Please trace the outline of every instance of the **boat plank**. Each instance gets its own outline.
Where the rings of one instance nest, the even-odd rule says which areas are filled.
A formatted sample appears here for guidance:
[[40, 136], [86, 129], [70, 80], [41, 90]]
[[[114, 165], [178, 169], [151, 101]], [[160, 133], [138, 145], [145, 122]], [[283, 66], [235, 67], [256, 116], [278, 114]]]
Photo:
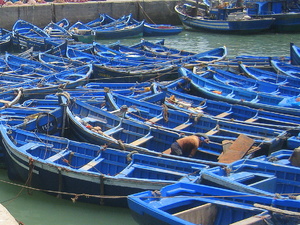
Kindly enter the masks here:
[[71, 151], [69, 150], [65, 150], [67, 151], [63, 151], [56, 153], [58, 154], [53, 155], [47, 159], [47, 161], [51, 161], [52, 162], [56, 161], [61, 158], [65, 157], [67, 154], [71, 153]]
[[233, 162], [242, 158], [251, 147], [254, 143], [254, 140], [250, 138], [245, 135], [241, 134], [232, 144], [229, 148], [229, 149], [222, 153], [219, 158], [219, 162], [222, 163], [229, 163]]
[[206, 131], [206, 135], [212, 135], [216, 134], [219, 130], [217, 129], [213, 129], [211, 130], [207, 132]]
[[114, 134], [118, 132], [123, 130], [123, 128], [121, 127], [116, 127], [114, 128], [113, 128], [103, 132], [103, 134], [108, 135], [109, 136]]
[[130, 143], [132, 145], [136, 145], [134, 146], [140, 145], [144, 143], [153, 138], [153, 136], [147, 136], [140, 138]]
[[162, 119], [164, 117], [160, 115], [161, 116], [154, 117], [146, 121], [148, 122], [155, 123]]
[[88, 163], [80, 168], [82, 170], [88, 170], [100, 163], [100, 162], [104, 160], [103, 158], [99, 160], [93, 160]]
[[223, 118], [233, 113], [231, 112], [224, 112], [220, 114], [215, 116], [215, 117], [219, 118]]
[[192, 124], [193, 123], [184, 123], [174, 128], [174, 130], [181, 130], [186, 128]]
[[251, 123], [256, 121], [258, 119], [256, 118], [251, 118], [245, 121], [246, 122]]
[[196, 207], [174, 214], [173, 215], [178, 217], [180, 218], [196, 224], [204, 224], [213, 225], [214, 217], [215, 219], [217, 212], [217, 206], [211, 203], [206, 203], [206, 204]]

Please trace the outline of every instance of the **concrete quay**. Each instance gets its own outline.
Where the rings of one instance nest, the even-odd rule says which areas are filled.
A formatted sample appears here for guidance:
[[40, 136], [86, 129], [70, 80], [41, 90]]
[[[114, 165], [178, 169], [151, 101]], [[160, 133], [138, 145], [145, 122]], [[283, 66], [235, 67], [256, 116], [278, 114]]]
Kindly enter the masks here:
[[18, 223], [16, 220], [3, 205], [0, 204], [0, 225], [19, 225], [19, 221]]
[[114, 18], [118, 18], [127, 14], [132, 13], [134, 18], [138, 20], [145, 20], [150, 23], [161, 24], [168, 24], [177, 25], [181, 24], [179, 19], [174, 10], [174, 8], [178, 0], [139, 0], [135, 1], [131, 0], [109, 0], [105, 1], [93, 1], [81, 3], [58, 3], [48, 2], [43, 4], [27, 5], [28, 4], [20, 5], [4, 6], [0, 7], [0, 27], [11, 30], [14, 24], [18, 19], [22, 19], [32, 23], [40, 27], [44, 27], [51, 21], [56, 22], [64, 18], [69, 20], [71, 25], [77, 21], [86, 22], [93, 20], [101, 13], [106, 13]]

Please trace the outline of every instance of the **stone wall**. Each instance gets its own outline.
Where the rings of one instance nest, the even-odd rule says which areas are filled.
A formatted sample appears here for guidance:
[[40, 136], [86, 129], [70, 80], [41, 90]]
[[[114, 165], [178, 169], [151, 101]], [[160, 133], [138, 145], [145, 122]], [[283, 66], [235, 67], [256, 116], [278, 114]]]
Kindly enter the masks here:
[[71, 25], [77, 21], [86, 22], [93, 20], [101, 13], [105, 13], [115, 18], [118, 18], [127, 14], [132, 13], [134, 18], [138, 20], [146, 19], [146, 21], [150, 23], [163, 24], [163, 23], [176, 25], [180, 24], [180, 20], [174, 10], [174, 7], [178, 1], [170, 0], [153, 0], [133, 1], [129, 0], [125, 1], [120, 1], [116, 0], [114, 1], [108, 0], [106, 1], [94, 1], [82, 3], [53, 3], [49, 2], [45, 4], [14, 6], [4, 6], [0, 8], [0, 27], [11, 30], [14, 24], [18, 19], [22, 19], [32, 23], [40, 27], [44, 27], [51, 21], [56, 22], [66, 17], [69, 20]]

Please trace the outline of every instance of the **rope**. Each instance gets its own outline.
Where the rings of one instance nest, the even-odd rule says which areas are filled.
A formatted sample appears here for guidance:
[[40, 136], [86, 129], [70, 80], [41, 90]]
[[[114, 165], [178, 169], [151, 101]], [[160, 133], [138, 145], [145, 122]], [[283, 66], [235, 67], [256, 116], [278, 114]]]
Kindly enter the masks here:
[[263, 205], [256, 203], [254, 203], [254, 207], [265, 209], [269, 211], [270, 211], [282, 214], [287, 214], [287, 215], [300, 217], [300, 213], [299, 212], [295, 212], [287, 210], [283, 210], [275, 207]]
[[168, 111], [168, 107], [164, 104], [162, 104], [163, 110], [163, 117], [166, 122], [168, 122], [169, 118], [168, 119], [169, 114]]
[[154, 22], [148, 15], [145, 11], [143, 7], [141, 5], [139, 1], [137, 1], [137, 2], [139, 6], [142, 11], [142, 13], [152, 22], [150, 23], [156, 24]]
[[132, 161], [132, 155], [136, 153], [138, 153], [138, 151], [134, 151], [130, 152], [127, 156], [127, 160], [128, 162]]
[[65, 92], [60, 93], [56, 93], [57, 96], [62, 96], [66, 97], [67, 101], [67, 105], [68, 104], [70, 103], [71, 95], [67, 92], [63, 91]]
[[[31, 158], [29, 158], [29, 164], [28, 177], [26, 182], [25, 183], [26, 185], [31, 186], [32, 176], [34, 166], [33, 162], [35, 161]], [[27, 189], [28, 194], [30, 194], [31, 196], [32, 192], [30, 192], [30, 189]]]
[[[76, 200], [80, 197], [84, 197], [88, 198], [91, 197], [96, 198], [115, 199], [128, 198], [128, 196], [127, 195], [123, 196], [121, 195], [117, 196], [107, 195], [94, 195], [83, 193], [79, 194], [75, 193], [67, 192], [56, 191], [43, 189], [35, 188], [28, 186], [3, 180], [0, 179], [0, 182], [19, 187], [28, 189], [32, 191], [39, 191], [48, 193], [66, 195], [70, 195], [74, 196], [75, 201]], [[268, 195], [256, 195], [249, 194], [245, 195], [236, 195], [216, 196], [190, 196], [188, 197], [199, 198], [223, 198], [242, 197], [249, 197], [249, 198], [257, 196], [270, 196]], [[151, 197], [152, 198], [162, 199], [165, 198], [175, 198], [173, 197], [180, 198], [184, 198], [184, 196], [170, 196], [166, 197], [158, 196], [159, 195]], [[300, 193], [286, 193], [281, 195], [286, 195], [287, 197], [291, 195], [300, 195]], [[159, 193], [159, 190], [155, 192]], [[2, 203], [6, 202], [5, 200], [4, 202], [0, 202]]]

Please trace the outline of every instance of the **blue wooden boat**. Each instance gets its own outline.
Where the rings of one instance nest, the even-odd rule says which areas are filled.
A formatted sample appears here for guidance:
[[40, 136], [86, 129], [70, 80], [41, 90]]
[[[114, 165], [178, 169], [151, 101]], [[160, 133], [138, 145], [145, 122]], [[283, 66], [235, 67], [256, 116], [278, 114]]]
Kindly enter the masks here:
[[48, 94], [57, 92], [59, 90], [77, 88], [75, 87], [80, 86], [86, 84], [89, 80], [91, 76], [92, 72], [92, 66], [93, 65], [89, 64], [84, 66], [73, 68], [60, 72], [56, 73], [52, 73], [52, 74], [39, 79], [36, 79], [32, 81], [27, 83], [13, 86], [16, 88], [23, 88], [23, 96], [25, 99], [38, 97], [40, 98]]
[[[123, 25], [127, 23], [135, 21], [134, 20], [132, 14], [130, 13], [131, 14], [124, 15], [116, 19], [115, 19], [110, 16], [106, 14], [101, 14], [99, 15], [101, 19], [102, 21], [103, 19], [103, 23], [98, 26], [93, 26], [92, 24], [93, 29], [98, 29], [111, 27], [115, 27], [121, 25]], [[93, 25], [93, 22], [92, 23]]]
[[93, 64], [93, 79], [103, 82], [141, 82], [147, 81], [151, 79], [173, 79], [177, 74], [177, 66], [167, 62], [164, 64], [155, 64], [154, 62], [150, 63], [143, 64], [142, 62], [133, 60], [129, 61], [124, 58], [115, 60], [105, 57], [97, 55], [82, 52], [74, 49], [68, 48], [67, 53], [67, 57], [73, 60], [79, 60], [84, 62]]
[[49, 75], [55, 72], [60, 72], [66, 70], [66, 68], [61, 66], [54, 66], [56, 65], [42, 63], [38, 61], [33, 60], [20, 57], [6, 52], [5, 57], [5, 61], [11, 70], [18, 74], [23, 75], [22, 74], [27, 77], [34, 76], [37, 78], [41, 78], [47, 75]]
[[0, 28], [0, 52], [4, 52], [8, 50], [10, 48], [12, 40], [12, 32], [3, 28]]
[[44, 30], [29, 22], [20, 19], [18, 20], [17, 20], [13, 26], [12, 31], [12, 41], [13, 45], [17, 46], [24, 49], [28, 49], [32, 47], [33, 47], [33, 49], [37, 51], [40, 50], [45, 50], [44, 47], [44, 39], [50, 37]]
[[100, 65], [117, 66], [121, 67], [132, 66], [139, 66], [141, 63], [137, 61], [128, 61], [119, 59], [115, 60], [113, 60], [110, 58], [95, 54], [91, 53], [84, 52], [71, 47], [67, 47], [66, 53], [66, 57], [67, 57], [72, 60], [81, 61], [87, 63], [91, 63], [94, 65]]
[[119, 40], [118, 42], [108, 45], [102, 45], [98, 43], [93, 43], [94, 47], [94, 51], [97, 55], [105, 57], [109, 57], [118, 60], [116, 59], [135, 61], [139, 61], [142, 63], [165, 62], [169, 60], [181, 58], [178, 56], [174, 56], [176, 57], [166, 55], [156, 54], [151, 52], [145, 51], [128, 46], [120, 44]]
[[226, 47], [221, 47], [217, 48], [207, 51], [201, 53], [187, 52], [172, 48], [170, 48], [164, 45], [153, 43], [144, 40], [139, 43], [132, 46], [126, 46], [116, 43], [109, 46], [111, 48], [124, 54], [129, 55], [128, 59], [132, 58], [133, 59], [135, 58], [144, 62], [144, 63], [153, 61], [164, 62], [171, 62], [172, 64], [183, 65], [186, 67], [191, 67], [195, 65], [198, 65], [202, 63], [212, 63], [223, 59], [227, 56], [227, 51]]
[[[172, 80], [177, 78], [178, 74], [177, 70], [179, 66], [191, 67], [205, 63], [214, 62], [222, 59], [227, 55], [227, 51], [226, 47], [220, 47], [208, 51], [175, 59], [168, 61], [162, 62], [158, 62], [154, 60], [152, 63], [142, 63], [142, 61], [136, 61], [142, 64], [137, 66], [121, 67], [116, 67], [108, 65], [104, 65], [94, 64], [95, 71], [98, 75], [96, 77], [100, 78], [102, 82], [106, 82], [103, 77], [109, 78], [118, 77], [119, 80], [115, 82], [120, 82], [121, 77], [126, 78], [122, 82], [132, 82], [136, 81], [140, 82], [147, 81], [150, 79], [163, 80]], [[124, 61], [118, 60], [120, 62]]]
[[0, 79], [0, 90], [3, 91], [9, 90], [27, 85], [27, 84], [32, 82], [36, 77], [26, 76], [26, 77], [18, 74], [6, 72], [4, 72]]
[[65, 40], [61, 43], [60, 43], [49, 41], [49, 39], [46, 39], [44, 43], [48, 45], [46, 52], [45, 50], [43, 53], [50, 54], [61, 57], [67, 57], [67, 52], [69, 48], [86, 53], [91, 53], [92, 49], [93, 51], [93, 46], [92, 44], [79, 42], [75, 43], [71, 43], [67, 40]]
[[65, 25], [59, 25], [64, 23], [61, 21], [60, 20], [59, 24], [52, 22], [45, 26], [43, 30], [52, 38], [69, 39], [72, 37], [72, 36], [66, 28], [62, 27]]
[[[254, 223], [263, 224], [277, 224], [277, 222], [296, 224], [299, 222], [299, 205], [296, 200], [285, 200], [261, 196], [255, 196], [240, 192], [199, 184], [179, 182], [178, 183], [169, 185], [155, 191], [146, 191], [134, 194], [128, 196], [128, 204], [133, 217], [137, 223], [142, 225], [159, 224], [185, 225], [200, 224], [250, 224]], [[283, 214], [277, 213], [281, 210]], [[262, 207], [267, 206], [267, 208]]]
[[[9, 108], [4, 108], [0, 109], [1, 114], [0, 119], [1, 123], [6, 125], [9, 126], [17, 126], [21, 124], [27, 123], [28, 127], [31, 120], [35, 119], [40, 116], [39, 121], [40, 121], [42, 116], [43, 117], [47, 115], [50, 118], [49, 110], [40, 108], [36, 109], [28, 107], [29, 108], [25, 108], [16, 104], [13, 107]], [[36, 123], [34, 123], [34, 128], [32, 128], [37, 130], [37, 128]], [[46, 125], [44, 124], [40, 124], [41, 125]], [[39, 126], [40, 129], [42, 127], [40, 126]], [[57, 108], [57, 103], [56, 106]]]
[[268, 156], [261, 156], [255, 157], [251, 160], [263, 160], [261, 161], [269, 162], [273, 164], [276, 164], [288, 166], [293, 166], [290, 160], [291, 157], [294, 152], [294, 150], [286, 149], [282, 149], [277, 151], [276, 151], [272, 153]]
[[294, 3], [293, 1], [281, 1], [277, 0], [275, 1], [252, 1], [246, 2], [246, 6], [247, 12], [250, 16], [257, 18], [274, 18], [275, 20], [271, 27], [272, 30], [276, 32], [300, 32], [300, 18], [299, 7], [298, 3]]
[[202, 76], [201, 74], [206, 71], [210, 71], [210, 73], [205, 73], [204, 77], [208, 79], [214, 80], [232, 87], [240, 88], [251, 91], [267, 93], [272, 95], [281, 96], [296, 96], [300, 95], [300, 91], [298, 88], [282, 86], [283, 85], [278, 85], [267, 82], [256, 80], [252, 78], [248, 78], [242, 75], [235, 73], [230, 72], [212, 67], [204, 68], [206, 69], [194, 67], [193, 72]]
[[271, 60], [271, 64], [276, 71], [281, 74], [286, 76], [290, 76], [300, 78], [300, 67], [291, 64], [278, 61], [274, 60]]
[[201, 171], [201, 184], [209, 184], [215, 186], [239, 191], [253, 194], [269, 196], [274, 198], [276, 196], [285, 199], [291, 198], [298, 195], [300, 186], [299, 184], [300, 168], [298, 167], [267, 162], [260, 160], [242, 159], [230, 164], [226, 167], [222, 168], [218, 166]]
[[169, 47], [164, 44], [164, 40], [161, 41], [157, 43], [151, 42], [144, 39], [142, 39], [139, 43], [129, 46], [131, 48], [137, 49], [143, 51], [145, 51], [152, 54], [157, 55], [173, 57], [181, 57], [194, 55], [197, 53], [193, 52], [187, 51]]
[[[98, 81], [105, 82], [124, 82], [128, 83], [135, 82], [146, 82], [152, 80], [172, 80], [178, 76], [177, 70], [177, 66], [167, 62], [165, 63], [159, 63], [155, 64], [154, 62], [150, 64], [132, 66], [134, 65], [121, 66], [123, 65], [109, 65], [94, 64], [94, 69], [95, 77]], [[122, 61], [115, 62], [122, 64]]]
[[[133, 108], [130, 112], [130, 117], [136, 119], [131, 123], [138, 127], [141, 125], [145, 129], [149, 129], [149, 125], [152, 131], [148, 131], [150, 136], [155, 136], [163, 130], [168, 130], [172, 133], [175, 132], [179, 134], [192, 134], [198, 132], [202, 132], [217, 138], [215, 144], [204, 145], [194, 158], [213, 161], [217, 161], [217, 156], [221, 154], [223, 149], [221, 144], [222, 140], [234, 140], [242, 133], [247, 135], [255, 140], [255, 146], [259, 145], [261, 150], [256, 154], [264, 154], [269, 151], [273, 151], [284, 143], [284, 129], [280, 130], [273, 127], [270, 129], [257, 126], [253, 127], [250, 123], [246, 124], [236, 124], [229, 120], [219, 121], [210, 117], [197, 118], [197, 114], [190, 116], [186, 113], [181, 113], [177, 111], [169, 110], [166, 118], [163, 113], [164, 107], [147, 103], [141, 103], [137, 101], [131, 101], [127, 98], [129, 108], [129, 102]], [[69, 92], [71, 96], [76, 98], [76, 103], [82, 105], [71, 109], [71, 115], [73, 118], [73, 130], [76, 131], [76, 139], [80, 138], [84, 141], [93, 141], [93, 143], [103, 144], [109, 142], [113, 147], [120, 148], [119, 143], [113, 139], [123, 140], [125, 148], [132, 149], [133, 147], [128, 142], [126, 137], [127, 133], [123, 129], [125, 121], [124, 114], [118, 110], [121, 105], [127, 103], [121, 100], [118, 106], [109, 107], [109, 102], [113, 105], [113, 99], [106, 99], [106, 106], [111, 110], [116, 109], [113, 114], [108, 112], [103, 112], [104, 105], [102, 96], [93, 96], [93, 92], [83, 92], [83, 98], [80, 96], [75, 96]], [[147, 147], [150, 153], [153, 151], [164, 152], [167, 145], [161, 145], [159, 139], [155, 149], [152, 149], [152, 140], [150, 140], [151, 144], [147, 142], [139, 147]], [[103, 137], [101, 133], [110, 128], [118, 125], [117, 132], [111, 141], [109, 137]], [[92, 114], [97, 114], [97, 117], [93, 116], [94, 120], [88, 121], [84, 121], [85, 116], [75, 110], [88, 112]], [[100, 134], [91, 131], [84, 127], [85, 122], [89, 124], [93, 127], [98, 126], [102, 126]], [[99, 99], [97, 104], [92, 103], [93, 107], [83, 102], [90, 102], [95, 98]], [[171, 136], [175, 135], [165, 132], [166, 140], [170, 140]], [[99, 122], [105, 120], [116, 125], [104, 124]], [[79, 116], [78, 120], [74, 119], [74, 115]], [[119, 96], [119, 98], [125, 99], [125, 97]], [[134, 148], [137, 150], [139, 146]], [[262, 135], [265, 137], [262, 140]], [[87, 109], [80, 109], [83, 107]], [[129, 128], [132, 129], [133, 125]], [[109, 117], [110, 119], [104, 118]], [[158, 146], [160, 147], [158, 151]]]
[[112, 39], [134, 37], [138, 37], [143, 35], [143, 31], [144, 23], [146, 21], [137, 21], [132, 18], [132, 14], [123, 17], [118, 20], [112, 22], [102, 26], [93, 28], [93, 30], [95, 33], [97, 39]]
[[227, 55], [227, 50], [226, 46], [222, 46], [224, 47], [220, 47], [209, 50], [204, 52], [198, 53], [194, 55], [183, 57], [179, 59], [175, 60], [173, 60], [173, 63], [177, 63], [177, 65], [182, 66], [186, 68], [192, 68], [195, 66], [197, 66], [205, 64], [214, 63], [224, 59]]
[[92, 43], [95, 39], [95, 35], [94, 31], [90, 27], [86, 25], [81, 22], [77, 21], [79, 22], [77, 22], [71, 26], [68, 28], [69, 33], [73, 36], [71, 37], [77, 41], [85, 43]]
[[100, 26], [108, 24], [113, 22], [117, 20], [113, 18], [107, 14], [100, 14], [98, 15], [100, 16], [95, 19], [84, 24], [87, 26], [93, 28], [100, 27]]
[[[119, 148], [130, 151], [136, 150], [141, 152], [158, 151], [162, 152], [170, 147], [173, 141], [179, 138], [179, 134], [172, 132], [167, 132], [156, 129], [152, 129], [150, 126], [119, 117], [109, 112], [102, 110], [98, 107], [92, 106], [79, 100], [71, 99], [72, 104], [68, 105], [67, 114], [70, 120], [74, 136], [79, 140], [101, 145], [106, 144], [114, 148]], [[87, 127], [100, 127], [99, 132], [94, 129], [92, 130]]]
[[[221, 143], [224, 138], [223, 136], [211, 136], [211, 144], [204, 144], [193, 158], [181, 156], [170, 155], [167, 151], [170, 147], [172, 143], [182, 136], [179, 132], [159, 128], [121, 117], [117, 114], [105, 111], [98, 106], [94, 106], [82, 101], [71, 98], [71, 101], [68, 107], [67, 114], [70, 121], [70, 128], [72, 131], [72, 135], [75, 139], [95, 144], [106, 145], [111, 147], [128, 151], [137, 151], [144, 154], [157, 155], [168, 158], [201, 163], [211, 165], [219, 165], [223, 163], [218, 163], [217, 158], [223, 151], [223, 147]], [[229, 139], [235, 141], [234, 137], [228, 137]], [[205, 152], [211, 152], [210, 155]], [[202, 156], [208, 156], [205, 158]]]
[[267, 70], [271, 70], [272, 68], [270, 62], [270, 60], [277, 60], [287, 62], [290, 60], [290, 57], [282, 56], [274, 56], [270, 57], [264, 56], [244, 55], [239, 55], [232, 58], [227, 58], [223, 60], [218, 61], [210, 65], [212, 66], [235, 72], [240, 70], [239, 69], [239, 65], [242, 64], [244, 65], [262, 69]]
[[[222, 135], [224, 140], [232, 137], [237, 138], [241, 133], [255, 140], [261, 147], [261, 152], [269, 151], [273, 151], [274, 147], [277, 148], [284, 143], [277, 140], [280, 135], [283, 140], [286, 133], [274, 127], [270, 129], [265, 127], [254, 126], [249, 124], [243, 123], [242, 124], [234, 121], [226, 120], [221, 120], [203, 114], [191, 113], [182, 112], [170, 109], [166, 109], [164, 105], [158, 105], [143, 101], [135, 100], [130, 97], [123, 96], [116, 94], [107, 93], [107, 108], [110, 110], [121, 110], [125, 104], [128, 108], [128, 113], [124, 112], [121, 116], [125, 117], [125, 115], [130, 118], [152, 126], [159, 127], [180, 133], [190, 135], [197, 133], [204, 133], [210, 136], [215, 135], [222, 137]], [[296, 132], [300, 132], [298, 128]]]
[[69, 29], [68, 28], [70, 25], [70, 21], [69, 23], [68, 19], [64, 18], [60, 20], [55, 23], [56, 24], [61, 27], [65, 29]]
[[[18, 89], [22, 89], [22, 95], [24, 99], [29, 98], [37, 96], [41, 97], [48, 94], [53, 93], [60, 89], [76, 88], [78, 86], [83, 85], [87, 83], [92, 73], [92, 65], [89, 64], [84, 66], [73, 68], [68, 69], [61, 72], [52, 72], [51, 75], [45, 75], [38, 77], [34, 77], [23, 75], [19, 78], [14, 75], [12, 77], [16, 79], [9, 79], [14, 82], [1, 86], [1, 90], [4, 91]], [[19, 80], [25, 77], [28, 79]]]
[[38, 57], [39, 61], [45, 64], [49, 64], [57, 66], [64, 67], [67, 69], [73, 67], [77, 67], [85, 65], [85, 63], [81, 61], [77, 60], [73, 60], [69, 58], [46, 53], [47, 52], [40, 52], [38, 55]]
[[196, 93], [205, 97], [223, 101], [231, 103], [249, 106], [255, 108], [262, 109], [279, 113], [298, 116], [300, 112], [297, 104], [286, 105], [286, 98], [279, 96], [277, 96], [261, 93], [245, 90], [239, 88], [235, 88], [213, 81], [207, 79], [201, 76], [199, 76], [184, 68], [180, 68], [179, 71], [180, 75], [191, 79], [192, 87]]
[[[124, 54], [122, 52], [114, 50], [115, 49], [113, 49], [109, 47], [115, 44], [111, 44], [107, 45], [101, 44], [97, 42], [93, 42], [93, 51], [94, 53], [99, 55], [100, 56], [107, 57], [111, 58], [124, 57]], [[119, 41], [118, 42], [119, 44]]]
[[17, 74], [11, 73], [11, 71], [6, 71], [8, 72], [3, 72], [1, 77], [0, 80], [0, 86], [2, 90], [6, 88], [7, 89], [13, 88], [14, 85], [19, 85], [17, 84], [25, 83], [31, 81], [32, 78], [28, 77], [17, 76], [19, 75]]
[[296, 45], [294, 43], [290, 43], [290, 57], [291, 61], [290, 59], [292, 65], [300, 65], [300, 48]]
[[115, 27], [102, 27], [94, 30], [97, 39], [116, 39], [120, 38], [139, 37], [143, 35], [144, 20], [140, 22], [130, 23], [128, 25], [126, 24], [121, 24]]
[[[141, 191], [148, 190], [156, 190], [166, 185], [174, 183], [180, 180], [188, 182], [196, 182], [199, 178], [199, 171], [207, 166], [203, 164], [186, 162], [141, 154], [128, 152], [86, 143], [73, 141], [65, 138], [33, 132], [22, 129], [0, 125], [0, 129], [6, 152], [6, 160], [8, 164], [8, 173], [10, 178], [14, 180], [21, 180], [30, 186], [50, 191], [59, 197], [98, 204], [106, 204], [118, 206], [127, 206], [127, 202], [125, 196]], [[27, 182], [29, 177], [30, 183]]]
[[177, 86], [174, 82], [162, 88], [156, 93], [149, 96], [145, 96], [138, 99], [160, 105], [164, 104], [169, 108], [174, 109], [192, 114], [202, 115], [212, 117], [219, 120], [226, 120], [260, 126], [278, 129], [289, 130], [297, 129], [298, 125], [300, 122], [300, 117], [298, 116], [287, 115], [264, 110], [251, 108], [246, 106], [235, 104], [230, 104], [226, 102], [212, 100], [189, 94], [190, 87], [188, 86], [189, 82], [183, 79], [178, 79]]
[[[68, 121], [66, 121], [64, 116], [66, 108], [61, 106], [57, 100], [55, 105], [54, 103], [49, 101], [44, 100], [45, 107], [33, 107], [29, 106], [25, 110], [23, 106], [24, 113], [26, 116], [23, 117], [23, 121], [19, 121], [13, 125], [10, 125], [10, 123], [2, 122], [2, 125], [10, 127], [14, 127], [41, 134], [60, 136], [65, 135], [65, 131], [68, 127]], [[18, 109], [18, 107], [22, 108], [22, 105], [16, 105], [11, 111], [17, 113], [19, 112], [14, 110]], [[15, 115], [12, 115], [12, 119], [19, 118]], [[17, 116], [21, 116], [21, 114]]]
[[158, 24], [144, 23], [143, 37], [144, 36], [163, 36], [176, 35], [182, 32], [183, 28], [181, 27], [176, 26], [168, 24]]
[[[204, 10], [198, 12], [199, 7], [193, 7], [187, 3], [183, 5], [176, 5], [175, 10], [179, 17], [183, 25], [197, 30], [202, 30], [218, 32], [241, 33], [251, 33], [264, 31], [269, 30], [275, 19], [271, 18], [258, 19], [252, 18], [243, 12], [241, 8], [218, 8], [212, 9], [208, 12]], [[190, 12], [193, 11], [193, 13]]]
[[240, 72], [247, 76], [257, 80], [273, 83], [273, 84], [285, 86], [297, 88], [300, 86], [300, 79], [296, 77], [289, 76], [277, 74], [277, 73], [270, 71], [257, 68], [251, 66], [247, 66], [243, 64], [240, 64], [239, 66]]
[[[17, 127], [17, 126], [31, 130], [36, 132], [52, 134], [58, 135], [63, 133], [62, 124], [58, 117], [62, 113], [56, 110], [59, 106], [56, 100], [56, 106], [50, 110], [47, 108], [38, 108], [24, 107], [19, 103], [17, 98], [14, 103], [7, 101], [5, 107], [1, 107], [0, 112], [1, 113], [0, 118], [0, 123], [10, 127]], [[4, 149], [1, 146], [0, 153], [0, 163], [6, 166]]]

